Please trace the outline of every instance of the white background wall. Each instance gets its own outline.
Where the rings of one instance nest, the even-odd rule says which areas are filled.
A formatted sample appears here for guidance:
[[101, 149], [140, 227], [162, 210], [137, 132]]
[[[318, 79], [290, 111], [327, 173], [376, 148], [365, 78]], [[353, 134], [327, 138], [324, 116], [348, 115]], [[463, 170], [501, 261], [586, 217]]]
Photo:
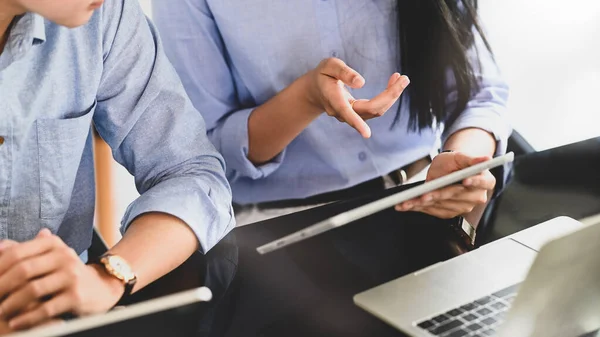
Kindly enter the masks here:
[[[511, 86], [510, 117], [514, 127], [537, 149], [541, 150], [594, 137], [600, 136], [600, 99], [600, 0], [484, 0], [480, 2], [482, 19], [495, 52], [497, 60]], [[127, 205], [137, 197], [132, 177], [122, 168], [115, 164], [117, 193], [115, 200], [117, 215], [115, 222], [119, 221]], [[139, 0], [147, 14], [151, 16], [150, 0]]]
[[511, 86], [510, 115], [514, 127], [528, 139], [534, 147], [541, 150], [593, 137], [600, 136], [600, 123], [596, 122], [600, 113], [598, 99], [600, 92], [600, 0], [572, 0], [568, 1], [548, 0], [481, 0], [481, 14], [498, 61]]

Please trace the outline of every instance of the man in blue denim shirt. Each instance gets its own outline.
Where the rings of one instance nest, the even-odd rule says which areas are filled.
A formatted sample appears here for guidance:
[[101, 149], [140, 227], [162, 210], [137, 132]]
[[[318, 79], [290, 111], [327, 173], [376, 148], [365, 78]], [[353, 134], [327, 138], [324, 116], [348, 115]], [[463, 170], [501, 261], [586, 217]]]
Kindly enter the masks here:
[[111, 308], [129, 288], [102, 264], [85, 265], [78, 257], [90, 246], [94, 208], [94, 175], [90, 127], [92, 123], [112, 149], [115, 159], [133, 174], [141, 196], [129, 207], [122, 222], [125, 238], [108, 252], [130, 267], [137, 279], [132, 291], [140, 289], [178, 266], [197, 250], [206, 252], [234, 227], [230, 188], [224, 174], [224, 161], [206, 138], [204, 121], [187, 98], [178, 78], [165, 57], [155, 30], [134, 0], [83, 0], [1, 0], [0, 12], [0, 239], [0, 325], [9, 325], [10, 329], [23, 329], [46, 322], [65, 313], [83, 315], [103, 312]]

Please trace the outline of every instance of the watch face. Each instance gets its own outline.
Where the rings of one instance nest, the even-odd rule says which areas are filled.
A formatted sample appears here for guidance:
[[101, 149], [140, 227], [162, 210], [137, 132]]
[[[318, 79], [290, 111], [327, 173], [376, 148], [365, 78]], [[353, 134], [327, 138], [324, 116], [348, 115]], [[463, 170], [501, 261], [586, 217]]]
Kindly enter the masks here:
[[125, 260], [120, 257], [115, 255], [105, 257], [107, 262], [106, 265], [111, 269], [111, 273], [115, 276], [127, 282], [135, 278], [134, 274], [130, 267]]

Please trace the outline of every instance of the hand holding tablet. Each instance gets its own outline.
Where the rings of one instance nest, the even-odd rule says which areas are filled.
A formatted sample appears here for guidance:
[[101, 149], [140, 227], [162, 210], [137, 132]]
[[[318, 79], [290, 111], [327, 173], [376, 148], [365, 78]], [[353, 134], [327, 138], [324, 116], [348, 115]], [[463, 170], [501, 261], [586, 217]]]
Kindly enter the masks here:
[[404, 191], [375, 201], [329, 218], [306, 228], [264, 245], [257, 248], [257, 251], [261, 254], [265, 254], [330, 230], [347, 224], [373, 214], [424, 194], [458, 182], [487, 170], [506, 164], [514, 160], [514, 153], [510, 152], [509, 153], [449, 174]]

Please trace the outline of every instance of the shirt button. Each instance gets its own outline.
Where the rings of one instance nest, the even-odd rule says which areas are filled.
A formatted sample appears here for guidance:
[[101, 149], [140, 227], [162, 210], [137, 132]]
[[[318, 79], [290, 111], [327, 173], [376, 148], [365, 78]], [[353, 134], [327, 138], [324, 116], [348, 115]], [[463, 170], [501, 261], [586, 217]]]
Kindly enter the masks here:
[[359, 160], [361, 161], [365, 161], [367, 158], [367, 154], [364, 152], [360, 152], [358, 155]]
[[338, 53], [336, 51], [332, 51], [331, 54], [332, 57], [338, 57]]
[[5, 138], [1, 136], [0, 137], [0, 146], [4, 144], [5, 140]]

